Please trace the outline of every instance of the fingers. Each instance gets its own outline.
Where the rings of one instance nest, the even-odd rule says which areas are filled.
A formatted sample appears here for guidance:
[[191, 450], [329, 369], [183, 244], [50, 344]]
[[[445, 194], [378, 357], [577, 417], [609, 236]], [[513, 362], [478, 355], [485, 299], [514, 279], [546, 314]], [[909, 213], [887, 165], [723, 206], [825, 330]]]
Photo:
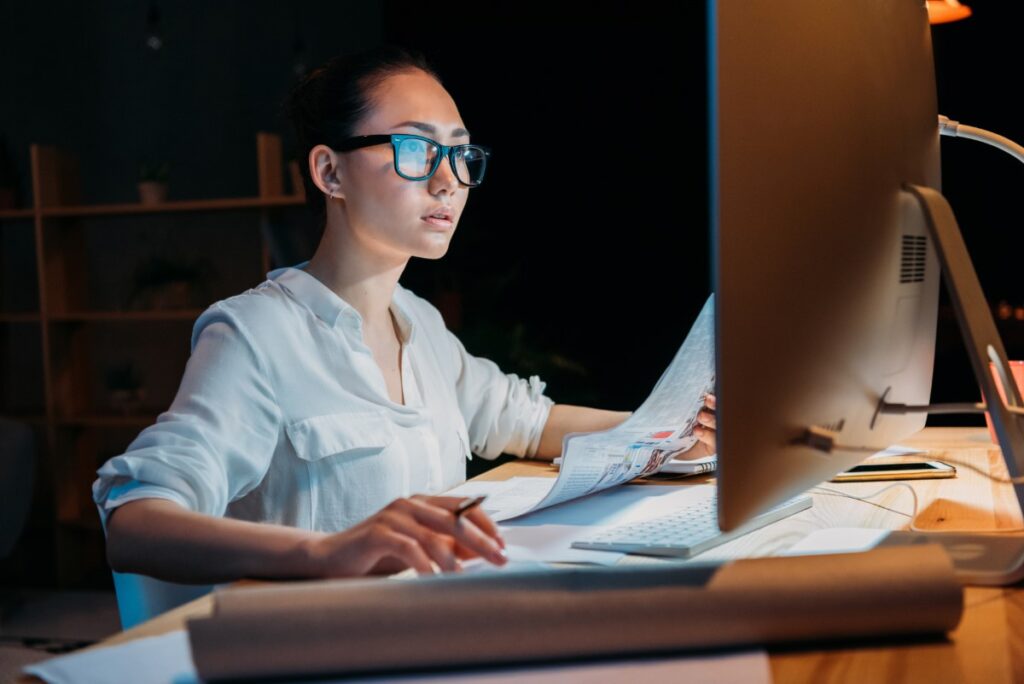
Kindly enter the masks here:
[[709, 428], [713, 430], [717, 428], [717, 421], [715, 413], [707, 409], [702, 409], [697, 416], [697, 420], [700, 425], [701, 426]]
[[715, 410], [717, 402], [715, 395], [711, 394], [705, 395], [704, 406], [698, 413], [697, 418], [698, 425], [694, 429], [694, 434], [702, 444], [704, 444], [711, 454], [716, 452], [716, 442], [717, 420]]
[[464, 499], [455, 497], [417, 497], [395, 500], [381, 511], [354, 528], [318, 539], [310, 548], [309, 555], [316, 576], [335, 576], [358, 575], [400, 567], [411, 567], [419, 573], [432, 574], [439, 568], [444, 571], [457, 571], [461, 569], [460, 558], [482, 557], [500, 566], [508, 561], [502, 549], [504, 545], [493, 522], [478, 508], [466, 512], [457, 518], [452, 511]]
[[[481, 507], [475, 507], [462, 514], [461, 518], [470, 520], [485, 534], [497, 542], [500, 548], [505, 548], [505, 543], [496, 525], [484, 511]], [[466, 499], [462, 497], [430, 496], [417, 495], [411, 498], [416, 501], [422, 501], [449, 511], [453, 511]]]
[[710, 429], [697, 427], [694, 432], [694, 434], [698, 439], [699, 442], [708, 450], [708, 454], [712, 454], [717, 452], [716, 443], [716, 431]]
[[714, 426], [714, 422], [712, 419], [712, 426], [698, 425], [694, 428], [693, 433], [698, 440], [709, 449], [709, 453], [716, 453], [716, 438], [717, 432]]
[[[456, 518], [452, 511], [463, 499], [456, 497], [433, 497], [415, 496], [410, 499], [398, 500], [391, 505], [407, 510], [418, 522], [434, 531], [451, 537], [461, 546], [493, 563], [500, 565], [505, 563], [507, 559], [502, 549], [504, 545], [493, 522], [477, 507]], [[484, 530], [490, 530], [490, 535]]]
[[417, 540], [398, 532], [383, 522], [377, 522], [365, 528], [363, 541], [366, 548], [363, 552], [366, 570], [355, 574], [360, 574], [374, 567], [387, 564], [385, 559], [390, 558], [397, 559], [403, 566], [413, 568], [417, 573], [426, 574], [434, 574], [434, 568], [430, 558]]
[[462, 520], [469, 520], [479, 529], [498, 544], [501, 549], [505, 548], [505, 543], [496, 525], [484, 511], [478, 506], [466, 512], [461, 517]]
[[415, 541], [426, 554], [441, 570], [450, 572], [461, 569], [455, 551], [455, 540], [451, 537], [437, 532], [422, 524], [414, 517], [393, 510], [386, 510], [380, 514], [381, 520], [393, 530]]

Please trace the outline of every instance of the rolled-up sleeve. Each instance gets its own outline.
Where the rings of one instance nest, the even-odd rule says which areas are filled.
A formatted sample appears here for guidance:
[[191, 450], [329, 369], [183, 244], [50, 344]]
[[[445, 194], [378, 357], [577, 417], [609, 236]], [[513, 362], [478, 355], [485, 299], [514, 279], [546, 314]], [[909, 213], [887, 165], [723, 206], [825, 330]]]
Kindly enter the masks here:
[[456, 388], [460, 410], [466, 420], [472, 451], [483, 458], [492, 459], [504, 453], [520, 456], [533, 457], [536, 453], [553, 401], [543, 394], [546, 384], [535, 375], [526, 380], [512, 373], [504, 374], [494, 362], [468, 353], [457, 337], [448, 331], [448, 338], [456, 358], [457, 375]]
[[179, 390], [169, 410], [159, 416], [156, 423], [142, 431], [124, 453], [101, 466], [92, 491], [104, 525], [110, 512], [122, 504], [142, 498], [159, 498], [174, 501], [188, 509], [216, 516], [223, 516], [229, 503], [255, 488], [267, 472], [280, 432], [281, 414], [266, 367], [241, 322], [219, 305], [212, 306], [195, 322], [191, 353]]

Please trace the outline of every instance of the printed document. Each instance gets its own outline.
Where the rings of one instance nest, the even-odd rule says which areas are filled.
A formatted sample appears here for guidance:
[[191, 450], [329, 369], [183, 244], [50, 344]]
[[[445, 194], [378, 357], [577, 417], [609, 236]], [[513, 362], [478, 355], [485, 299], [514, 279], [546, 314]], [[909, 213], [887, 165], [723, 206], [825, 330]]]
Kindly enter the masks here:
[[713, 294], [705, 304], [671, 363], [645, 401], [625, 422], [611, 430], [567, 435], [563, 442], [560, 471], [557, 478], [539, 485], [533, 482], [484, 502], [484, 510], [496, 521], [508, 520], [527, 513], [583, 496], [657, 472], [674, 457], [690, 449], [697, 441], [693, 431], [706, 394], [713, 393], [715, 380], [714, 335], [714, 298]]

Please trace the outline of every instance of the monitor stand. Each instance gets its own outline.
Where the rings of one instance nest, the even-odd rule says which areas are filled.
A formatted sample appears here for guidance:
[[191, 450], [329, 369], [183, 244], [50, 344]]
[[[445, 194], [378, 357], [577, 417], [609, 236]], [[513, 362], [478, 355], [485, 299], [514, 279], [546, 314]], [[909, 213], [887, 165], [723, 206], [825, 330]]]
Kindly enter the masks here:
[[[932, 237], [973, 370], [981, 388], [1010, 476], [1016, 478], [1024, 474], [1024, 426], [1019, 418], [1009, 407], [1024, 407], [1019, 390], [1010, 371], [1005, 351], [959, 228], [949, 204], [942, 194], [930, 188], [905, 184], [905, 190], [915, 197], [921, 206], [926, 224]], [[989, 364], [993, 365], [1007, 397], [1005, 403], [997, 391]], [[1014, 485], [1018, 502], [1024, 502], [1024, 483]]]
[[[974, 373], [981, 388], [1009, 474], [1014, 479], [1024, 474], [1024, 427], [1020, 416], [1011, 411], [1010, 407], [1020, 408], [1024, 403], [1009, 368], [1005, 351], [952, 209], [942, 194], [930, 188], [907, 184], [903, 188], [918, 201], [935, 247]], [[883, 545], [933, 543], [943, 545], [949, 553], [959, 576], [966, 584], [1011, 585], [1024, 577], [1024, 536], [1009, 536], [1005, 534], [954, 534], [946, 533], [896, 532], [889, 535]], [[1006, 395], [1005, 403], [996, 389], [990, 365], [998, 374]], [[1013, 484], [1018, 502], [1024, 509], [1024, 482]]]

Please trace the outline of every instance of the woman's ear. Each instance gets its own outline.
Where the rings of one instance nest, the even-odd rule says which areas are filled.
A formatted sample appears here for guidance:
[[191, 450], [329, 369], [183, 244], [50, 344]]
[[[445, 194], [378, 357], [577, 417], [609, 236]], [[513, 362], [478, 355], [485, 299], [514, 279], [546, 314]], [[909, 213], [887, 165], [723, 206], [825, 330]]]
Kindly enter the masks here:
[[339, 198], [343, 197], [341, 189], [339, 164], [340, 160], [338, 154], [328, 146], [320, 144], [313, 147], [310, 151], [308, 160], [311, 179], [316, 186], [329, 197]]

